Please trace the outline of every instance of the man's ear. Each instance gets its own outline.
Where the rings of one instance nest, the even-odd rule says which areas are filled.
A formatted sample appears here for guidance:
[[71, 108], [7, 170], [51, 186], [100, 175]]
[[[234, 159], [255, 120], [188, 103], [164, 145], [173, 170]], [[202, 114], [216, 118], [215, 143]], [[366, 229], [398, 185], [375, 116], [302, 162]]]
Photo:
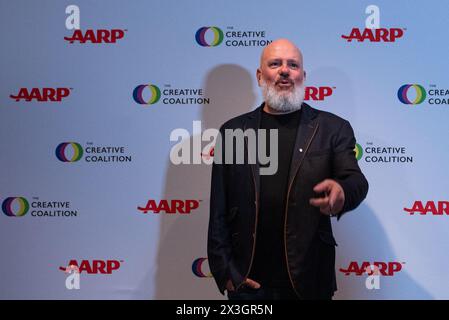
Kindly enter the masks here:
[[259, 67], [256, 72], [256, 76], [259, 88], [261, 85], [260, 80], [261, 82], [261, 71]]
[[306, 71], [304, 69], [303, 73], [304, 73], [303, 79], [304, 78], [305, 81], [306, 77]]

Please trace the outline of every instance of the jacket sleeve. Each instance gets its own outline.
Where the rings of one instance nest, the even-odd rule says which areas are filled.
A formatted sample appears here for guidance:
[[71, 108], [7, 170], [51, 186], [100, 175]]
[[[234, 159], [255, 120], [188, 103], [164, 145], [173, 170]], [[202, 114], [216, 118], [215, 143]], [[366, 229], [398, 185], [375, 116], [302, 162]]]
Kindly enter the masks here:
[[345, 120], [342, 125], [334, 142], [333, 168], [334, 178], [343, 188], [345, 196], [345, 201], [343, 209], [337, 216], [339, 220], [343, 214], [356, 208], [365, 198], [368, 192], [369, 185], [367, 180], [361, 171], [356, 158], [354, 149], [356, 140], [355, 139], [353, 130], [349, 122]]
[[210, 199], [210, 214], [208, 232], [208, 241], [207, 246], [209, 266], [213, 276], [221, 293], [224, 294], [227, 280], [230, 279], [229, 270], [229, 265], [231, 258], [231, 250], [230, 233], [226, 217], [227, 207], [226, 184], [226, 178], [227, 166], [223, 163], [224, 157], [223, 153], [224, 149], [221, 142], [222, 132], [221, 128], [214, 150], [214, 162], [212, 168], [211, 190]]

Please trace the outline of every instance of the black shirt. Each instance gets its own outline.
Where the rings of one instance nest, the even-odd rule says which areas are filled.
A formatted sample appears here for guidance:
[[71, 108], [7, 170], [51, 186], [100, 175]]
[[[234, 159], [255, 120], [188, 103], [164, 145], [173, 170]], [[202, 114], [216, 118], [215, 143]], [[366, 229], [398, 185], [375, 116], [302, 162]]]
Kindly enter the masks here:
[[249, 277], [267, 287], [291, 287], [291, 283], [288, 275], [284, 242], [284, 233], [286, 197], [288, 186], [288, 180], [290, 165], [296, 138], [297, 130], [300, 119], [301, 110], [285, 114], [277, 115], [269, 114], [262, 110], [260, 129], [266, 129], [267, 144], [266, 151], [268, 156], [270, 151], [269, 146], [269, 129], [278, 129], [278, 169], [276, 173], [272, 175], [260, 175], [260, 203], [257, 230], [255, 254]]

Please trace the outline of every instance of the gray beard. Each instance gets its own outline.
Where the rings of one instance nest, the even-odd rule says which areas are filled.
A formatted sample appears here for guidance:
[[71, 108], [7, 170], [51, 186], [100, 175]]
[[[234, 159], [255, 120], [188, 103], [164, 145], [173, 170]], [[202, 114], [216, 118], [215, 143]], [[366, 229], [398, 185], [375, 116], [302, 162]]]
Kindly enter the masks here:
[[274, 86], [268, 85], [263, 79], [261, 82], [262, 93], [265, 101], [271, 109], [281, 113], [287, 113], [299, 110], [304, 100], [305, 93], [305, 89], [303, 83], [301, 86], [295, 87], [291, 93], [283, 94], [278, 94]]

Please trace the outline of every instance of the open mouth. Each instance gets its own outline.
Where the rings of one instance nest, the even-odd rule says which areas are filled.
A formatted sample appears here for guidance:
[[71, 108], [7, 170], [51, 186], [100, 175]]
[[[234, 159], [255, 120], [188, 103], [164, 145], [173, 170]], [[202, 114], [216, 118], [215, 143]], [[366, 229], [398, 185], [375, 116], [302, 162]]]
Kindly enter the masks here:
[[293, 86], [293, 83], [290, 81], [286, 79], [284, 80], [280, 80], [276, 82], [276, 85], [281, 88], [289, 88]]

